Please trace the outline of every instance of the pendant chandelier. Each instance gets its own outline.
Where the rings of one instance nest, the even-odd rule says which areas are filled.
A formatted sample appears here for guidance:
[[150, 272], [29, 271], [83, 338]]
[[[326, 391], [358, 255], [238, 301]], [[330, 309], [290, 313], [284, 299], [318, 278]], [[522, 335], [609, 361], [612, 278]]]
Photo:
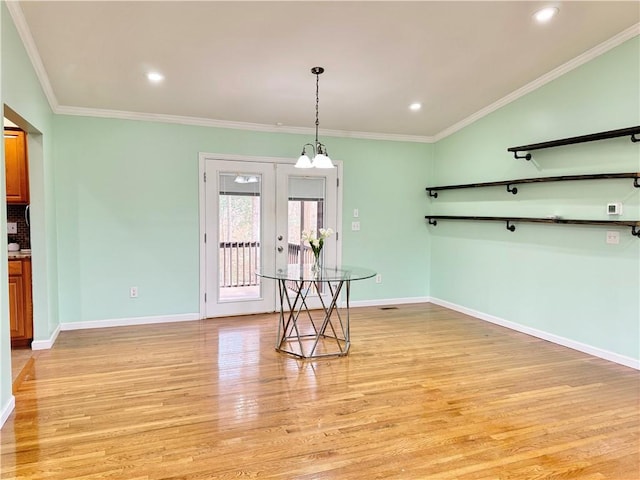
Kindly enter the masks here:
[[[315, 132], [315, 145], [310, 143], [305, 144], [300, 157], [295, 165], [296, 168], [334, 168], [334, 165], [328, 155], [325, 145], [319, 142], [318, 137], [319, 120], [318, 119], [319, 89], [319, 75], [324, 72], [324, 68], [320, 67], [314, 67], [310, 70], [312, 74], [316, 75], [316, 109]], [[312, 161], [306, 153], [306, 147], [310, 147], [313, 152], [313, 159]]]

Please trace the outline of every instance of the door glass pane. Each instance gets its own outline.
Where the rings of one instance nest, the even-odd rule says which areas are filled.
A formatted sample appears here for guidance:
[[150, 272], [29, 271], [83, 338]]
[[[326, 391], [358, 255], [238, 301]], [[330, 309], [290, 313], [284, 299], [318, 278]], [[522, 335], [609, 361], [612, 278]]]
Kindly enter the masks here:
[[316, 236], [320, 228], [326, 228], [325, 223], [325, 178], [299, 177], [289, 177], [288, 198], [288, 264], [311, 264], [315, 261], [312, 250], [307, 242], [301, 242], [302, 231], [316, 232]]
[[262, 177], [258, 174], [250, 174], [220, 173], [219, 178], [219, 285], [218, 299], [222, 302], [227, 301], [255, 300], [261, 297], [260, 280], [254, 272], [260, 264], [261, 252], [260, 248], [261, 238], [261, 197]]

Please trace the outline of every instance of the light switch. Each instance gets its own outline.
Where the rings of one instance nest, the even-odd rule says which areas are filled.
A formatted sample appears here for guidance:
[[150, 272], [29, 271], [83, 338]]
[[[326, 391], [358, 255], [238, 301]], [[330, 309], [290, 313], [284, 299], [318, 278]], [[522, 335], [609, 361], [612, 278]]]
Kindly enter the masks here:
[[358, 218], [359, 216], [359, 211], [356, 207], [353, 211], [353, 216], [354, 218]]

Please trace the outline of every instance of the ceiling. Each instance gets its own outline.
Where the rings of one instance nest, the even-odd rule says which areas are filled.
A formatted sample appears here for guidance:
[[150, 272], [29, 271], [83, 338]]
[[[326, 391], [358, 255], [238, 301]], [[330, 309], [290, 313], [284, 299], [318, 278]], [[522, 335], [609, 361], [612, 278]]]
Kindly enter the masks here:
[[[291, 127], [313, 128], [315, 120], [315, 79], [309, 68], [322, 65], [326, 71], [320, 78], [320, 129], [416, 137], [428, 141], [510, 94], [640, 22], [640, 2], [585, 1], [555, 2], [560, 12], [548, 25], [534, 22], [531, 14], [550, 2], [415, 2], [362, 2], [128, 1], [27, 1], [12, 7], [14, 18], [21, 7], [25, 22], [16, 22], [23, 35], [29, 32], [44, 69], [40, 76], [50, 83], [50, 99], [55, 111], [73, 108], [152, 114], [254, 124], [291, 131]], [[150, 84], [144, 75], [152, 69], [166, 75], [163, 83]], [[422, 102], [422, 110], [415, 112], [407, 109], [411, 102]]]

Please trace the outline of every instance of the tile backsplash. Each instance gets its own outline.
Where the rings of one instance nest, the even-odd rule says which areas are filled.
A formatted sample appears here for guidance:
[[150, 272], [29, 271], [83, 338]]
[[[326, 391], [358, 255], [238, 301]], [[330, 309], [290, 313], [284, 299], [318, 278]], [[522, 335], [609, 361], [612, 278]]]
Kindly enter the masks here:
[[20, 246], [21, 249], [27, 249], [31, 248], [30, 243], [30, 230], [26, 222], [25, 215], [26, 205], [11, 205], [7, 204], [7, 222], [13, 222], [17, 223], [17, 234], [8, 234], [8, 242], [17, 242]]

